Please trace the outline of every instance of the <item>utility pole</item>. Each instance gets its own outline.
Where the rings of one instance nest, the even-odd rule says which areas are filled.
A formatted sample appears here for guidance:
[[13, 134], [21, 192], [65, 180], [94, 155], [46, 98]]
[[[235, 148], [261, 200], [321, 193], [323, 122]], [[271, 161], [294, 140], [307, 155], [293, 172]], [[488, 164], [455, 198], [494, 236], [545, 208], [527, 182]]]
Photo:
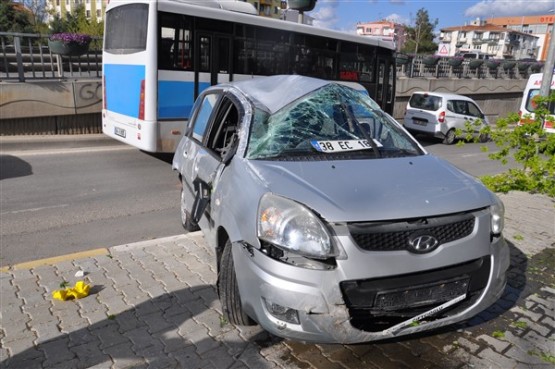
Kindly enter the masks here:
[[541, 96], [548, 97], [550, 94], [551, 86], [553, 75], [553, 71], [555, 64], [555, 21], [554, 21], [550, 36], [550, 41], [548, 49], [547, 57], [546, 62], [544, 65], [544, 69], [541, 87], [540, 92]]
[[[554, 20], [551, 32], [547, 58], [544, 66], [544, 70], [542, 78], [542, 82], [540, 90], [540, 95], [544, 97], [549, 97], [550, 95], [553, 76], [553, 72], [555, 64], [555, 20]], [[542, 124], [542, 129], [546, 128], [545, 127], [545, 118]]]

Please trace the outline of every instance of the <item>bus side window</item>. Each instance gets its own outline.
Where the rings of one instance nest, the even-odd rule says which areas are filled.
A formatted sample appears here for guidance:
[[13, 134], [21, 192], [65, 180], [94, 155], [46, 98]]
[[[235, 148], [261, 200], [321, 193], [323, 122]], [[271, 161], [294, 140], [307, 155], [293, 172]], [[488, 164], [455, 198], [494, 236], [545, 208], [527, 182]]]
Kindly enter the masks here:
[[180, 31], [177, 68], [188, 70], [192, 69], [192, 58], [191, 51], [192, 49], [190, 39], [190, 29], [181, 29]]
[[183, 69], [188, 70], [192, 69], [192, 50], [190, 38], [191, 33], [190, 26], [190, 21], [188, 18], [175, 14], [160, 12], [160, 24], [158, 52], [158, 67], [161, 69]]

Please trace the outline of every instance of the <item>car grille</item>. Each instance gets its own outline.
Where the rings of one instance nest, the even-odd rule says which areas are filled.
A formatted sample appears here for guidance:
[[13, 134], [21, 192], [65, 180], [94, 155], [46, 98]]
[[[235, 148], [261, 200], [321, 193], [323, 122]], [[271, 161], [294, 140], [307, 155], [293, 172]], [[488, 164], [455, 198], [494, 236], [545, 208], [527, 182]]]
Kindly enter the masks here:
[[340, 282], [340, 287], [349, 312], [351, 325], [357, 329], [373, 332], [381, 331], [440, 305], [461, 295], [466, 294], [466, 298], [454, 306], [439, 312], [429, 319], [441, 318], [461, 311], [474, 303], [480, 296], [487, 284], [491, 266], [490, 256], [486, 256], [469, 262], [435, 270], [379, 279], [346, 281]]
[[348, 226], [351, 234], [356, 243], [361, 249], [369, 251], [391, 251], [410, 250], [409, 242], [414, 235], [419, 234], [424, 234], [432, 236], [439, 242], [436, 246], [461, 239], [471, 234], [474, 228], [475, 218], [472, 213], [461, 213], [461, 214], [439, 217], [423, 218], [389, 222], [350, 223]]

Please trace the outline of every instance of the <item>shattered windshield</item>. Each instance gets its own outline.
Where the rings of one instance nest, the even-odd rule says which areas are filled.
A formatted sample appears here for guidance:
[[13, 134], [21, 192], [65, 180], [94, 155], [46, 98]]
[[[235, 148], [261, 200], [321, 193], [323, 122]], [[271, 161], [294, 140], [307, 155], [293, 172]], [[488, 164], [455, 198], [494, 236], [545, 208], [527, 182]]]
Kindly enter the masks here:
[[424, 154], [411, 138], [400, 128], [398, 123], [382, 111], [379, 107], [369, 96], [348, 87], [336, 84], [329, 84], [299, 99], [273, 114], [257, 109], [251, 128], [246, 158], [258, 159], [300, 158], [304, 156], [323, 156], [330, 159], [405, 156]]

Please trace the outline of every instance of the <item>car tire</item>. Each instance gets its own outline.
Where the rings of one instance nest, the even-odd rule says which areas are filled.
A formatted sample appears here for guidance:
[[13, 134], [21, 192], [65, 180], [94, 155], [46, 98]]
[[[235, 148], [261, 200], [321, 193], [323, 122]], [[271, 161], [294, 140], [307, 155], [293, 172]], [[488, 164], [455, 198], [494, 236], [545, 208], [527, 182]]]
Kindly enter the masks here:
[[490, 141], [490, 136], [487, 134], [482, 133], [482, 134], [479, 135], [478, 139], [480, 143], [485, 143]]
[[450, 145], [451, 145], [455, 142], [456, 138], [456, 136], [455, 129], [450, 129], [445, 135], [444, 139], [443, 140], [443, 144]]
[[234, 266], [231, 242], [228, 240], [225, 245], [221, 258], [218, 279], [218, 290], [219, 296], [222, 306], [223, 316], [228, 322], [234, 325], [241, 325], [246, 326], [255, 324], [253, 320], [243, 311]]
[[185, 200], [185, 194], [183, 184], [182, 186], [180, 200], [180, 208], [181, 222], [184, 229], [189, 232], [193, 232], [199, 230], [199, 229], [198, 225], [193, 222], [192, 223], [192, 218], [190, 212], [186, 209]]

